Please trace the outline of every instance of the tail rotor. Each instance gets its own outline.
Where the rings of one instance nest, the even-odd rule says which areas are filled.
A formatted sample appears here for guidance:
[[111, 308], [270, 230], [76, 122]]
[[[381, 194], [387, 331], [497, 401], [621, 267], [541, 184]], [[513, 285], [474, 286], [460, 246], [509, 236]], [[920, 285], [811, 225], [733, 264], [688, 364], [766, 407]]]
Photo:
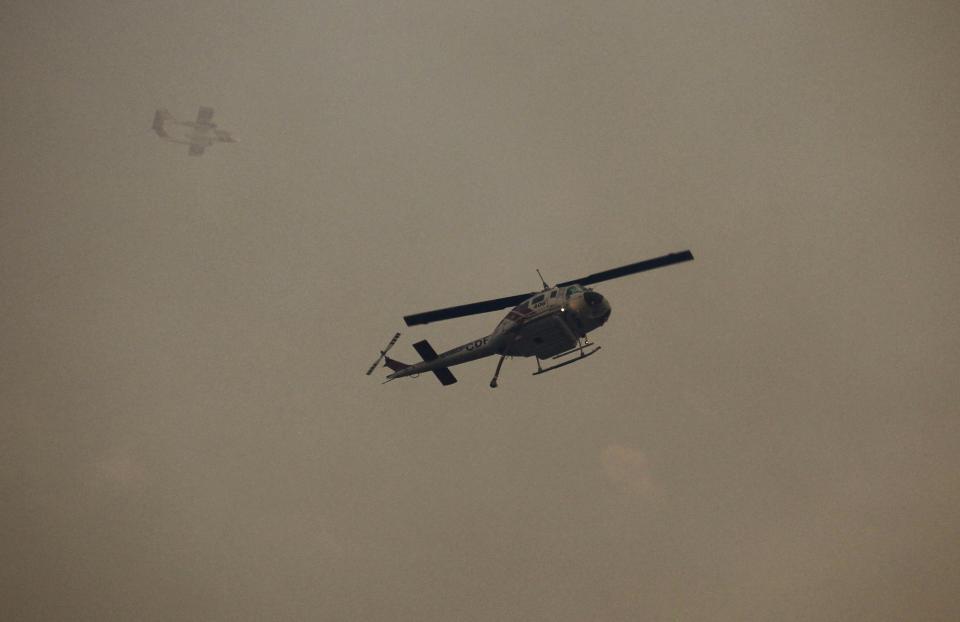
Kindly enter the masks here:
[[381, 350], [379, 355], [375, 362], [371, 365], [369, 369], [367, 370], [366, 375], [370, 376], [384, 358], [386, 354], [395, 344], [399, 338], [401, 333], [396, 333], [383, 350]]

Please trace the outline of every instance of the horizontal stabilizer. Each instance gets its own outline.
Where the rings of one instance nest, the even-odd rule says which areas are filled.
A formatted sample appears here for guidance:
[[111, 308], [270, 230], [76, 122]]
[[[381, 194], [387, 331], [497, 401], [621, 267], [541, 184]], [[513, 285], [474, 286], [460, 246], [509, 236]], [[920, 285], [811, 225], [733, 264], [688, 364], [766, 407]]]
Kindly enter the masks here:
[[413, 344], [414, 349], [415, 349], [424, 361], [432, 361], [439, 357], [427, 340], [423, 340]]
[[[413, 346], [423, 360], [429, 362], [437, 359], [438, 355], [426, 339], [413, 344]], [[436, 376], [442, 385], [446, 386], [457, 382], [457, 379], [447, 367], [442, 367], [431, 370]]]
[[443, 367], [436, 369], [432, 370], [442, 385], [447, 386], [456, 383], [457, 379], [447, 367]]

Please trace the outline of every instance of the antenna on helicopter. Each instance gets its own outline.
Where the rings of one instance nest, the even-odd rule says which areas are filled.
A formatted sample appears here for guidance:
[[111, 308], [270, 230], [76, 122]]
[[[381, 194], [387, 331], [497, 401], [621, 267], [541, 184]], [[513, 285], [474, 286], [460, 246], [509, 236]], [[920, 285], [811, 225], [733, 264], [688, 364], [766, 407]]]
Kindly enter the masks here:
[[543, 290], [546, 290], [550, 288], [550, 287], [543, 278], [541, 274], [539, 269], [535, 269], [542, 282], [543, 286]]

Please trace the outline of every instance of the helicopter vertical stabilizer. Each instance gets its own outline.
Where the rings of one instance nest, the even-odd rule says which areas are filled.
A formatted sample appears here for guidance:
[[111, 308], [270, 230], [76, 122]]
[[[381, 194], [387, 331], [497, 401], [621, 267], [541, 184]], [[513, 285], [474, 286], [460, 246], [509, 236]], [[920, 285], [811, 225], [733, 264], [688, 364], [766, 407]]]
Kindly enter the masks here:
[[384, 356], [384, 366], [387, 367], [393, 371], [397, 372], [408, 368], [412, 366], [410, 365], [391, 358], [388, 356]]

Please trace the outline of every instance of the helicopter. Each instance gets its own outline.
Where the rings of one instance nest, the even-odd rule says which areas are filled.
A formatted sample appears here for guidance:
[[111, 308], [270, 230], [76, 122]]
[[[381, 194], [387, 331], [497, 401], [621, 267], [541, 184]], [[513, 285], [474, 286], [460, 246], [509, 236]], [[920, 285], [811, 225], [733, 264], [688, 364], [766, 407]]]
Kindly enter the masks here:
[[[587, 334], [605, 324], [611, 315], [611, 302], [588, 286], [596, 283], [693, 260], [691, 251], [685, 250], [611, 269], [549, 286], [537, 270], [543, 286], [541, 291], [521, 294], [407, 315], [403, 318], [408, 327], [513, 307], [489, 335], [471, 341], [438, 355], [426, 339], [412, 345], [423, 361], [408, 365], [386, 355], [401, 336], [396, 333], [367, 372], [371, 374], [381, 361], [392, 371], [384, 382], [432, 371], [444, 387], [457, 382], [449, 367], [495, 355], [500, 355], [490, 387], [495, 389], [505, 357], [535, 357], [538, 369], [532, 375], [539, 375], [585, 359], [600, 350], [600, 346], [588, 341]], [[545, 368], [540, 361], [559, 361]]]

